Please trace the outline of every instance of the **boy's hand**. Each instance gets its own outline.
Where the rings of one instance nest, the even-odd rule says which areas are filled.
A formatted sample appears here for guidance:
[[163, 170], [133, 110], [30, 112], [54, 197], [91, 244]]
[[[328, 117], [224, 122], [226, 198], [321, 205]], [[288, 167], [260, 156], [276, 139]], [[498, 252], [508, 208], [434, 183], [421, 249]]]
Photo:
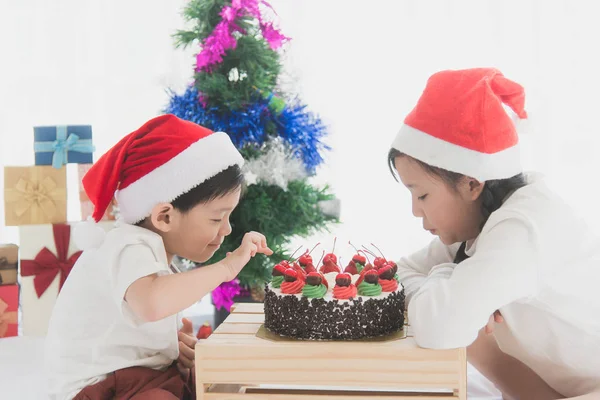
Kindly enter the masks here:
[[504, 319], [500, 312], [501, 311], [496, 310], [490, 317], [489, 320], [484, 329], [486, 334], [490, 334], [493, 333], [495, 323], [500, 323], [504, 322]]
[[273, 254], [273, 252], [267, 245], [265, 236], [257, 232], [249, 232], [244, 235], [241, 245], [234, 251], [228, 254], [223, 261], [229, 271], [228, 277], [225, 281], [230, 281], [235, 278], [243, 267], [247, 264], [251, 257], [253, 257], [258, 253], [269, 255]]
[[177, 363], [178, 370], [185, 379], [189, 376], [190, 370], [194, 367], [195, 357], [195, 347], [197, 340], [194, 334], [192, 322], [186, 318], [182, 319], [183, 327], [178, 331], [179, 351], [179, 356]]

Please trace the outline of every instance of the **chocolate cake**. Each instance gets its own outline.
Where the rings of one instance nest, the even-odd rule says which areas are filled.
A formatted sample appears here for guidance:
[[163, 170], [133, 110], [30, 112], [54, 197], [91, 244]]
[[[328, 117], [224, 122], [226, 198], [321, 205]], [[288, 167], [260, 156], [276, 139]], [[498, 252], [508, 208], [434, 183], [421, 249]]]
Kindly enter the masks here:
[[324, 257], [324, 264], [317, 270], [309, 256], [304, 255], [295, 263], [283, 261], [274, 267], [272, 281], [265, 288], [264, 310], [265, 314], [265, 328], [278, 335], [300, 339], [313, 340], [352, 340], [389, 335], [402, 329], [404, 321], [404, 292], [395, 273], [397, 268], [395, 263], [378, 258], [372, 266], [359, 254], [355, 255], [343, 272], [337, 265], [337, 258], [331, 253]]

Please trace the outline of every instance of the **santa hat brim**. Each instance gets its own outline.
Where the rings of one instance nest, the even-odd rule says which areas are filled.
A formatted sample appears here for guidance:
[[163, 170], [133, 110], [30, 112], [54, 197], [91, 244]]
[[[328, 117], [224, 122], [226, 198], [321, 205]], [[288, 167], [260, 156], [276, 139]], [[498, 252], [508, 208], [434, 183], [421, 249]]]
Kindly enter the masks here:
[[120, 215], [126, 223], [132, 224], [142, 220], [151, 214], [153, 208], [160, 203], [168, 203], [215, 175], [234, 165], [242, 166], [245, 161], [232, 143], [228, 135], [223, 132], [215, 132], [209, 136], [197, 141], [165, 163], [126, 187], [116, 192]]
[[512, 177], [522, 172], [519, 144], [517, 144], [504, 150], [490, 154], [475, 151], [440, 139], [407, 125], [403, 124], [392, 144], [393, 148], [409, 156], [429, 165], [475, 178], [481, 182]]

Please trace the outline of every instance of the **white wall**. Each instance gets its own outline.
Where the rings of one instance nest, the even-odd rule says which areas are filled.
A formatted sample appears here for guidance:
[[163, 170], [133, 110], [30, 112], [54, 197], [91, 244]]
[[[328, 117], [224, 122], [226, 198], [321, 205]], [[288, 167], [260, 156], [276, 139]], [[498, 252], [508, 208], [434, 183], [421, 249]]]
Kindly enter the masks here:
[[[528, 166], [548, 173], [554, 186], [597, 226], [600, 221], [600, 212], [596, 206], [595, 172], [600, 166], [596, 151], [600, 141], [595, 121], [600, 105], [595, 93], [600, 93], [600, 60], [595, 55], [600, 32], [594, 0], [573, 2], [540, 0], [482, 1], [372, 0], [350, 8], [345, 0], [272, 1], [285, 34], [292, 37], [286, 58], [293, 86], [331, 128], [330, 145], [334, 148], [315, 181], [330, 183], [342, 202], [343, 225], [307, 241], [330, 243], [336, 234], [342, 243], [350, 239], [357, 244], [377, 243], [389, 256], [397, 256], [422, 246], [430, 239], [410, 213], [409, 196], [390, 176], [386, 164], [387, 149], [403, 119], [415, 103], [429, 75], [439, 69], [494, 65], [526, 87], [529, 109], [536, 132], [522, 139], [526, 148], [525, 161]], [[182, 89], [190, 80], [195, 49], [174, 50], [170, 36], [183, 22], [179, 13], [184, 0], [86, 0], [24, 0], [0, 3], [0, 34], [3, 52], [0, 79], [0, 156], [3, 165], [32, 165], [32, 126], [40, 124], [92, 123], [98, 155], [161, 110], [167, 102], [166, 88]], [[16, 241], [15, 227], [1, 229], [1, 241]], [[70, 216], [76, 216], [76, 209], [71, 205]], [[346, 261], [349, 248], [342, 251]]]

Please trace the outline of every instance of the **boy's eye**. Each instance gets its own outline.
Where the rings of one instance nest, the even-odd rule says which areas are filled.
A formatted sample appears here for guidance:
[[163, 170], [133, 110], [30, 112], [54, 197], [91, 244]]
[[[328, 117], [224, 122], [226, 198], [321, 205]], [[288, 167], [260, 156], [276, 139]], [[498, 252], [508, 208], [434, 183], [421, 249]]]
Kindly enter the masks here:
[[211, 221], [216, 222], [220, 222], [223, 220], [221, 219], [213, 219]]
[[427, 196], [429, 194], [425, 194], [419, 197], [418, 196], [418, 200], [424, 200]]

